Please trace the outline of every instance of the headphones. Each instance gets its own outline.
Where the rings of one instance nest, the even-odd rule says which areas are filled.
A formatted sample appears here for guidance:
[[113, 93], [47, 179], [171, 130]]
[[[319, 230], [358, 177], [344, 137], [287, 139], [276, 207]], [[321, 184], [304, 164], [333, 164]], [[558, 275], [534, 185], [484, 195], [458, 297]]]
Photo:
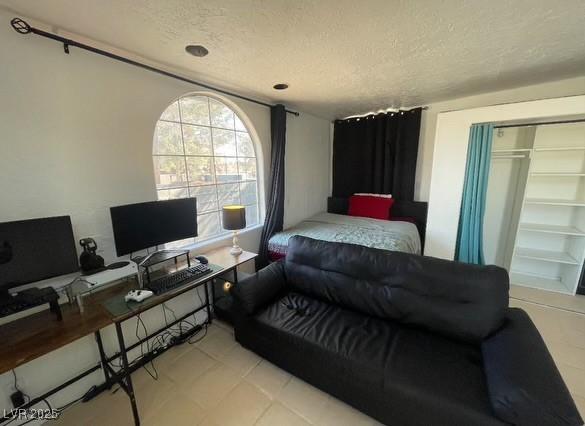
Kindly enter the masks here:
[[80, 256], [80, 264], [82, 271], [84, 275], [88, 275], [94, 273], [99, 272], [105, 269], [104, 261], [103, 257], [99, 256], [97, 253], [97, 244], [93, 238], [84, 238], [79, 241], [79, 244], [83, 247], [83, 251]]
[[79, 242], [85, 252], [92, 254], [95, 254], [97, 250], [97, 244], [93, 238], [84, 238], [79, 241]]

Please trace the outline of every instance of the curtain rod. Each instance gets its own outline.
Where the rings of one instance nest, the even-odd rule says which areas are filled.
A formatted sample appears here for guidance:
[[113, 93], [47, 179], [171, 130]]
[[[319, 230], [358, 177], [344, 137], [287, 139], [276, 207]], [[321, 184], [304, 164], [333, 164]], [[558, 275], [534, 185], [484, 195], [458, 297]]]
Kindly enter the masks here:
[[547, 125], [562, 124], [572, 123], [585, 122], [585, 119], [574, 119], [576, 120], [555, 121], [535, 123], [530, 123], [503, 125], [495, 126], [493, 127], [497, 129], [504, 128], [527, 127], [543, 125]]
[[[63, 37], [30, 26], [27, 22], [20, 18], [13, 18], [10, 23], [14, 30], [21, 34], [25, 35], [31, 33], [63, 43], [65, 53], [69, 55], [69, 47], [73, 46], [103, 56], [159, 74], [221, 93], [226, 95], [231, 96], [250, 102], [267, 107], [272, 107], [273, 105], [241, 95], [184, 77], [116, 54]], [[284, 110], [291, 115], [299, 116], [299, 112], [288, 110]]]

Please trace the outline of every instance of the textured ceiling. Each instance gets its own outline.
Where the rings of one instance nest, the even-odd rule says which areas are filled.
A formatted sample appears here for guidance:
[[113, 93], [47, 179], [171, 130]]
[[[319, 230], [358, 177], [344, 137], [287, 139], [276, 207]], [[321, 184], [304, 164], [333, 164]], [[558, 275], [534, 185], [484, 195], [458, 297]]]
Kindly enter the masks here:
[[[329, 118], [345, 116], [395, 106], [413, 106], [472, 94], [570, 77], [585, 74], [585, 0], [313, 0], [49, 0], [0, 0], [1, 4], [24, 15], [173, 67], [190, 76], [266, 100], [285, 102], [288, 106]], [[211, 52], [206, 58], [194, 58], [184, 52], [186, 44], [203, 44]], [[291, 87], [283, 93], [272, 90], [272, 84], [285, 81]]]

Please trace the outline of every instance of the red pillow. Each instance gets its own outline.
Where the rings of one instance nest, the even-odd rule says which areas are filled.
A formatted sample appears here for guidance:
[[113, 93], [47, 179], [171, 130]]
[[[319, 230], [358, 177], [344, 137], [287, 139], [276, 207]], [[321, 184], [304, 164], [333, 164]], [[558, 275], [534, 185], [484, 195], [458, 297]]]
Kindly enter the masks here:
[[365, 217], [386, 220], [390, 219], [390, 212], [391, 208], [394, 203], [394, 199], [381, 197], [372, 196], [352, 195], [349, 200], [349, 206], [348, 215], [352, 216]]

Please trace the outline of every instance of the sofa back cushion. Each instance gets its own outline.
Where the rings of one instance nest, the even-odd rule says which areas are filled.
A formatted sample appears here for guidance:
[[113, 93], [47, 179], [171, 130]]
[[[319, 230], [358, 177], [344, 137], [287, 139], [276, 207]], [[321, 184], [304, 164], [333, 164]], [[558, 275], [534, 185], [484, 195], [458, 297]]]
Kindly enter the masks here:
[[500, 267], [472, 265], [398, 252], [394, 252], [350, 244], [327, 242], [299, 236], [290, 238], [285, 264], [285, 273], [288, 286], [295, 290], [322, 300], [377, 317], [395, 320], [404, 324], [418, 326], [450, 337], [469, 342], [479, 342], [502, 325], [508, 302], [509, 282], [507, 272]]

